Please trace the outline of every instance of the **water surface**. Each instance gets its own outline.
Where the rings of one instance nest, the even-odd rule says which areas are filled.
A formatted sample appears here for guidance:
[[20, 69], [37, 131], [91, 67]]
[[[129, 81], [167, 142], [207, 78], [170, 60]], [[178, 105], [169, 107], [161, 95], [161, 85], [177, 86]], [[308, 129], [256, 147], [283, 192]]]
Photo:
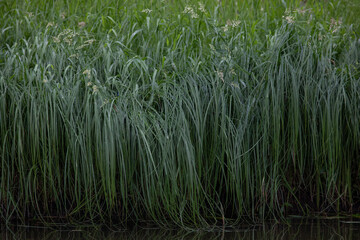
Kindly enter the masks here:
[[290, 226], [283, 224], [273, 224], [269, 223], [255, 226], [251, 225], [246, 225], [233, 229], [229, 229], [213, 231], [203, 231], [189, 232], [178, 230], [141, 229], [129, 231], [115, 231], [92, 229], [58, 230], [39, 228], [33, 228], [17, 226], [17, 227], [6, 228], [2, 227], [0, 233], [0, 239], [4, 240], [17, 239], [45, 240], [76, 239], [95, 239], [118, 240], [123, 240], [127, 239], [132, 240], [142, 239], [157, 240], [175, 240], [196, 239], [200, 240], [217, 239], [232, 239], [255, 240], [293, 240], [297, 239], [312, 240], [330, 240], [334, 239], [351, 240], [355, 240], [360, 239], [360, 223], [355, 220], [351, 221], [329, 220], [320, 219], [316, 220], [308, 220], [304, 221], [294, 220], [290, 222]]

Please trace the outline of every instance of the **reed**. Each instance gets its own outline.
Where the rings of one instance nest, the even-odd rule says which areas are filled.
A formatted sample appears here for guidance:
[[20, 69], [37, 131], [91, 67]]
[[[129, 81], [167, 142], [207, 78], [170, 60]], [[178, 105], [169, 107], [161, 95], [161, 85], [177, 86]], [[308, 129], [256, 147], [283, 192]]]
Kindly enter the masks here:
[[[243, 221], [260, 221], [271, 218], [282, 219], [291, 214], [304, 215], [323, 213], [359, 212], [360, 208], [359, 162], [360, 132], [360, 46], [355, 1], [309, 1], [305, 4], [295, 1], [204, 1], [203, 5], [196, 2], [174, 1], [81, 1], [39, 1], [34, 2], [22, 1], [0, 2], [0, 49], [0, 221], [8, 224], [14, 221], [23, 222], [101, 224], [155, 224], [162, 227], [207, 228], [219, 225], [235, 225]], [[343, 10], [345, 5], [353, 10], [348, 14]]]

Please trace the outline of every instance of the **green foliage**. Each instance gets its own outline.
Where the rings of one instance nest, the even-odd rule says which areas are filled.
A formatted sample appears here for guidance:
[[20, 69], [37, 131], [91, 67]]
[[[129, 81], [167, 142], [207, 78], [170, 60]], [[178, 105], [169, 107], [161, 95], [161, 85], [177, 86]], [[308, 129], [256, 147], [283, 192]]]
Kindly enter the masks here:
[[360, 41], [354, 12], [337, 11], [344, 4], [355, 4], [350, 1], [310, 1], [305, 4], [298, 1], [204, 1], [204, 5], [188, 1], [144, 1], [139, 4], [134, 1], [39, 1], [0, 2], [0, 177], [0, 220], [7, 223], [13, 220], [91, 224], [134, 223], [151, 222], [163, 227], [172, 226], [202, 228], [226, 224], [236, 224], [243, 220], [257, 221], [269, 218], [281, 219], [292, 213], [359, 211], [360, 189], [359, 181], [360, 113]]

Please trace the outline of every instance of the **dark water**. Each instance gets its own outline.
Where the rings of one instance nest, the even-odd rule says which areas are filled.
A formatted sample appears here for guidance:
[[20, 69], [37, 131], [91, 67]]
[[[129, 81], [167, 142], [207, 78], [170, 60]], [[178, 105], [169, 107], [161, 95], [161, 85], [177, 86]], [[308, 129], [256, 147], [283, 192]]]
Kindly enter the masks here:
[[263, 225], [251, 226], [242, 226], [235, 229], [227, 229], [224, 231], [198, 231], [194, 232], [178, 231], [168, 231], [153, 229], [139, 229], [131, 231], [108, 231], [91, 229], [63, 230], [54, 230], [41, 228], [17, 227], [6, 228], [2, 227], [0, 234], [0, 240], [21, 239], [43, 240], [72, 239], [95, 239], [118, 240], [123, 240], [127, 239], [132, 240], [142, 239], [157, 240], [173, 240], [197, 239], [201, 240], [216, 239], [232, 239], [255, 240], [263, 240], [267, 239], [274, 240], [293, 240], [297, 239], [312, 240], [330, 240], [334, 239], [355, 240], [360, 239], [360, 222], [353, 221], [327, 220], [310, 220], [305, 221], [291, 221], [291, 226], [280, 224], [272, 224], [268, 223]]

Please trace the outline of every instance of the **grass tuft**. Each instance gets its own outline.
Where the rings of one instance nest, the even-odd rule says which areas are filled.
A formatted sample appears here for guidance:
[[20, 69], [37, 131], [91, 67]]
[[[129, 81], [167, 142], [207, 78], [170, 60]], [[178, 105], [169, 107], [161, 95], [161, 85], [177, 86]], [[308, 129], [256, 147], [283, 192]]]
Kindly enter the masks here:
[[355, 1], [239, 1], [152, 1], [137, 3], [133, 1], [40, 1], [0, 1], [0, 221], [6, 223], [15, 221], [51, 223], [113, 224], [152, 223], [162, 227], [209, 228], [218, 225], [234, 225], [245, 220], [255, 222], [270, 218], [283, 219], [290, 214], [360, 212], [359, 157], [360, 137], [360, 46]]

